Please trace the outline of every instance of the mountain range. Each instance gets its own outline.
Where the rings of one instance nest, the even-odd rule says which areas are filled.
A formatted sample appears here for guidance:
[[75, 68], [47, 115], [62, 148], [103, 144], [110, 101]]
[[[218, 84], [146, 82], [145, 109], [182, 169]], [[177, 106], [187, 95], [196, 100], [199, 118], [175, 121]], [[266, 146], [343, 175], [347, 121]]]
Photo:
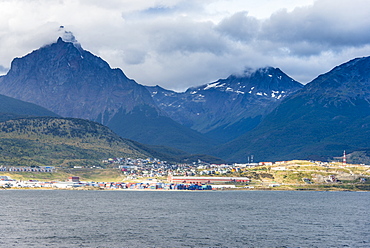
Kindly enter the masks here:
[[9, 72], [4, 76], [0, 78], [0, 93], [21, 100], [36, 104], [64, 117], [82, 118], [98, 122], [109, 127], [120, 136], [148, 144], [169, 146], [187, 151], [192, 153], [206, 149], [217, 143], [195, 131], [179, 124], [170, 118], [157, 107], [150, 94], [145, 87], [126, 77], [121, 69], [112, 69], [105, 61], [89, 52], [72, 42], [66, 42], [60, 37], [57, 42], [43, 47], [21, 58], [13, 59]]
[[154, 153], [169, 154], [207, 153], [229, 161], [246, 161], [247, 157], [253, 155], [256, 160], [320, 159], [325, 160], [339, 156], [346, 150], [350, 152], [368, 151], [370, 147], [369, 139], [370, 61], [369, 57], [355, 59], [337, 67], [325, 74], [321, 75], [304, 86], [288, 76], [278, 68], [266, 67], [255, 70], [247, 69], [241, 74], [237, 74], [181, 92], [170, 91], [159, 86], [144, 86], [127, 77], [121, 69], [113, 69], [102, 59], [85, 50], [78, 44], [60, 38], [54, 43], [43, 47], [21, 58], [14, 59], [7, 75], [0, 77], [0, 101], [0, 121], [22, 117], [37, 116], [71, 117], [85, 119], [103, 124], [120, 136], [146, 144], [134, 143]]
[[245, 161], [247, 156], [253, 156], [260, 161], [288, 160], [294, 158], [320, 160], [326, 161], [332, 157], [340, 157], [345, 149], [348, 152], [367, 150], [370, 146], [370, 57], [355, 59], [336, 67], [330, 71], [318, 77], [294, 94], [288, 97], [264, 119], [257, 128], [212, 151], [212, 153], [229, 160], [238, 161]]
[[277, 68], [267, 67], [256, 70], [245, 70], [242, 75], [232, 75], [225, 79], [221, 79], [215, 82], [197, 87], [190, 88], [183, 93], [179, 93], [163, 89], [159, 86], [151, 87], [147, 87], [160, 109], [169, 114], [171, 118], [185, 126], [187, 126], [221, 142], [229, 141], [252, 129], [286, 97], [292, 94], [304, 86], [294, 80]]

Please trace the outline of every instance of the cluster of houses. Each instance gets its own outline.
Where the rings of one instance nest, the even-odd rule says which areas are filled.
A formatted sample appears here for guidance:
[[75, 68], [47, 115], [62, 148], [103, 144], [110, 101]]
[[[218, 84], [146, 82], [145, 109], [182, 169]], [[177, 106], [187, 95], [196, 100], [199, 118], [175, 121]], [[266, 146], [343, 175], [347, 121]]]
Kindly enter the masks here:
[[[168, 178], [167, 183], [150, 180], [143, 181], [139, 183], [109, 182], [81, 182], [78, 177], [70, 177], [68, 181], [62, 182], [53, 181], [49, 182], [40, 182], [35, 180], [23, 181], [19, 181], [8, 178], [4, 178], [0, 179], [0, 187], [24, 187], [57, 188], [67, 188], [90, 187], [105, 189], [172, 189], [170, 190], [182, 189], [203, 190], [213, 188], [209, 184], [218, 184], [222, 183], [231, 184], [237, 182], [249, 183], [249, 178], [229, 178], [224, 174], [241, 171], [241, 165], [219, 165], [211, 164], [200, 161], [187, 164], [174, 164], [159, 160], [150, 158], [144, 159], [118, 158], [109, 158], [101, 161], [111, 167], [119, 169], [128, 181], [133, 180], [139, 181], [145, 178]], [[0, 167], [0, 171], [13, 172], [55, 172], [55, 167]], [[202, 178], [195, 178], [194, 176], [201, 176]]]
[[[249, 185], [250, 179], [246, 177], [238, 177], [234, 175], [243, 175], [238, 173], [245, 171], [245, 168], [260, 166], [273, 166], [270, 170], [289, 170], [288, 165], [290, 165], [289, 161], [251, 163], [243, 164], [211, 164], [200, 161], [186, 164], [174, 164], [152, 158], [142, 159], [120, 158], [109, 158], [103, 160], [104, 167], [107, 167], [119, 169], [125, 177], [127, 181], [136, 181], [145, 180], [139, 183], [109, 182], [81, 182], [78, 177], [70, 177], [68, 181], [62, 182], [50, 181], [52, 182], [41, 182], [33, 180], [25, 181], [17, 181], [5, 176], [0, 176], [0, 187], [32, 187], [65, 188], [92, 187], [104, 189], [203, 189], [209, 189], [211, 184], [213, 188], [217, 188], [223, 184], [232, 187], [233, 184], [242, 184]], [[0, 172], [47, 172], [51, 173], [56, 171], [55, 167], [48, 166], [30, 167], [0, 166]], [[324, 179], [327, 182], [338, 182], [334, 175]], [[327, 163], [317, 162], [313, 162], [312, 165], [317, 165], [327, 167], [331, 165]], [[155, 181], [156, 179], [149, 180], [144, 178], [161, 178], [165, 181], [167, 177], [167, 183], [159, 182]], [[306, 183], [313, 183], [308, 179], [302, 179]], [[230, 177], [231, 174], [236, 177]]]
[[[150, 158], [144, 159], [116, 158], [103, 159], [103, 163], [108, 163], [121, 170], [128, 180], [129, 179], [168, 177], [169, 175], [178, 176], [226, 176], [232, 173], [242, 172], [246, 167], [269, 166], [279, 166], [277, 167], [273, 167], [272, 170], [288, 170], [283, 166], [290, 162], [287, 161], [269, 162], [250, 163], [238, 164], [237, 163], [231, 164], [211, 164], [200, 161], [191, 163], [176, 164], [166, 163], [168, 162]], [[315, 162], [311, 165], [328, 166], [329, 163]]]
[[148, 158], [144, 159], [140, 158], [136, 159], [128, 158], [124, 158], [120, 157], [122, 158], [110, 158], [102, 160], [103, 163], [108, 164], [114, 164], [118, 166], [116, 167], [119, 167], [123, 165], [128, 166], [134, 166], [153, 165], [160, 165], [167, 164], [167, 161], [162, 161], [158, 159], [154, 158]]
[[168, 177], [169, 175], [180, 176], [196, 176], [194, 175], [205, 176], [224, 175], [230, 173], [242, 171], [241, 170], [242, 167], [251, 166], [256, 166], [259, 164], [250, 164], [246, 165], [238, 164], [211, 164], [200, 161], [191, 163], [174, 164], [163, 161], [156, 159], [147, 158], [147, 159], [114, 158], [113, 158], [109, 158], [102, 161], [104, 163], [113, 165], [113, 167], [120, 169], [127, 179], [153, 178], [164, 177]]
[[68, 181], [62, 182], [55, 181], [47, 182], [41, 182], [36, 180], [32, 180], [24, 181], [11, 179], [10, 177], [6, 176], [0, 176], [0, 187], [5, 188], [43, 188], [66, 189], [71, 189], [85, 187], [89, 187], [99, 189], [110, 189], [112, 190], [117, 189], [148, 190], [213, 190], [211, 185], [184, 183], [186, 184], [178, 183], [169, 183], [159, 182], [154, 179], [150, 179], [139, 183], [113, 182], [83, 182], [79, 180], [79, 177], [69, 177]]
[[4, 188], [19, 187], [42, 187], [41, 182], [37, 181], [37, 180], [19, 181], [11, 178], [7, 176], [0, 176], [0, 187]]
[[51, 173], [55, 171], [55, 167], [47, 166], [28, 167], [18, 167], [10, 166], [12, 167], [6, 166], [0, 166], [0, 171], [5, 172], [46, 172]]

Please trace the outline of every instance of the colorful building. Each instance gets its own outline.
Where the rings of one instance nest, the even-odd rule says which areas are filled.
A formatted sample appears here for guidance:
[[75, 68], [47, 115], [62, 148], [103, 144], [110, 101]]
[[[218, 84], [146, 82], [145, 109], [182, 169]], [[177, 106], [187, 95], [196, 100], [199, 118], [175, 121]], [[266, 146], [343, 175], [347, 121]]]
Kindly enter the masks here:
[[183, 176], [175, 176], [169, 175], [167, 180], [171, 183], [182, 183], [201, 184], [224, 183], [231, 182], [236, 182], [249, 183], [250, 179], [246, 177], [203, 177]]

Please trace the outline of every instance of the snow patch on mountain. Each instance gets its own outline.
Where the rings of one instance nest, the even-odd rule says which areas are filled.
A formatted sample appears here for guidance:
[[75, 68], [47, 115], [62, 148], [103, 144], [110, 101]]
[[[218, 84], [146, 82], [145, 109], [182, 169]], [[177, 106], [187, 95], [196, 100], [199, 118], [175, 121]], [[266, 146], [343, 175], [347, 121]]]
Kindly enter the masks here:
[[207, 90], [213, 88], [217, 88], [224, 87], [225, 85], [225, 83], [224, 83], [220, 85], [218, 84], [221, 82], [214, 82], [216, 83], [207, 84], [207, 86], [202, 90]]

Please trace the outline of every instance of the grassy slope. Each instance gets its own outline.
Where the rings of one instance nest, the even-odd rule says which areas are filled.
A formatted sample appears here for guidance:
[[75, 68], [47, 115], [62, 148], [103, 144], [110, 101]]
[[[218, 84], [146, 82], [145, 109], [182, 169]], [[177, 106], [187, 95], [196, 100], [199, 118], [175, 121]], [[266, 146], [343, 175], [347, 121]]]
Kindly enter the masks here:
[[76, 169], [62, 168], [58, 168], [56, 172], [50, 173], [41, 173], [19, 172], [4, 172], [6, 173], [1, 172], [1, 175], [8, 176], [13, 179], [20, 180], [29, 180], [50, 181], [66, 181], [69, 177], [74, 176], [79, 176], [81, 181], [107, 182], [119, 182], [123, 180], [123, 176], [119, 169]]
[[97, 165], [102, 159], [110, 157], [147, 157], [149, 154], [135, 146], [131, 141], [120, 138], [109, 129], [104, 126], [94, 122], [79, 119], [42, 117], [12, 120], [0, 123], [0, 164], [24, 166], [63, 165], [74, 165], [78, 164], [87, 165]]

